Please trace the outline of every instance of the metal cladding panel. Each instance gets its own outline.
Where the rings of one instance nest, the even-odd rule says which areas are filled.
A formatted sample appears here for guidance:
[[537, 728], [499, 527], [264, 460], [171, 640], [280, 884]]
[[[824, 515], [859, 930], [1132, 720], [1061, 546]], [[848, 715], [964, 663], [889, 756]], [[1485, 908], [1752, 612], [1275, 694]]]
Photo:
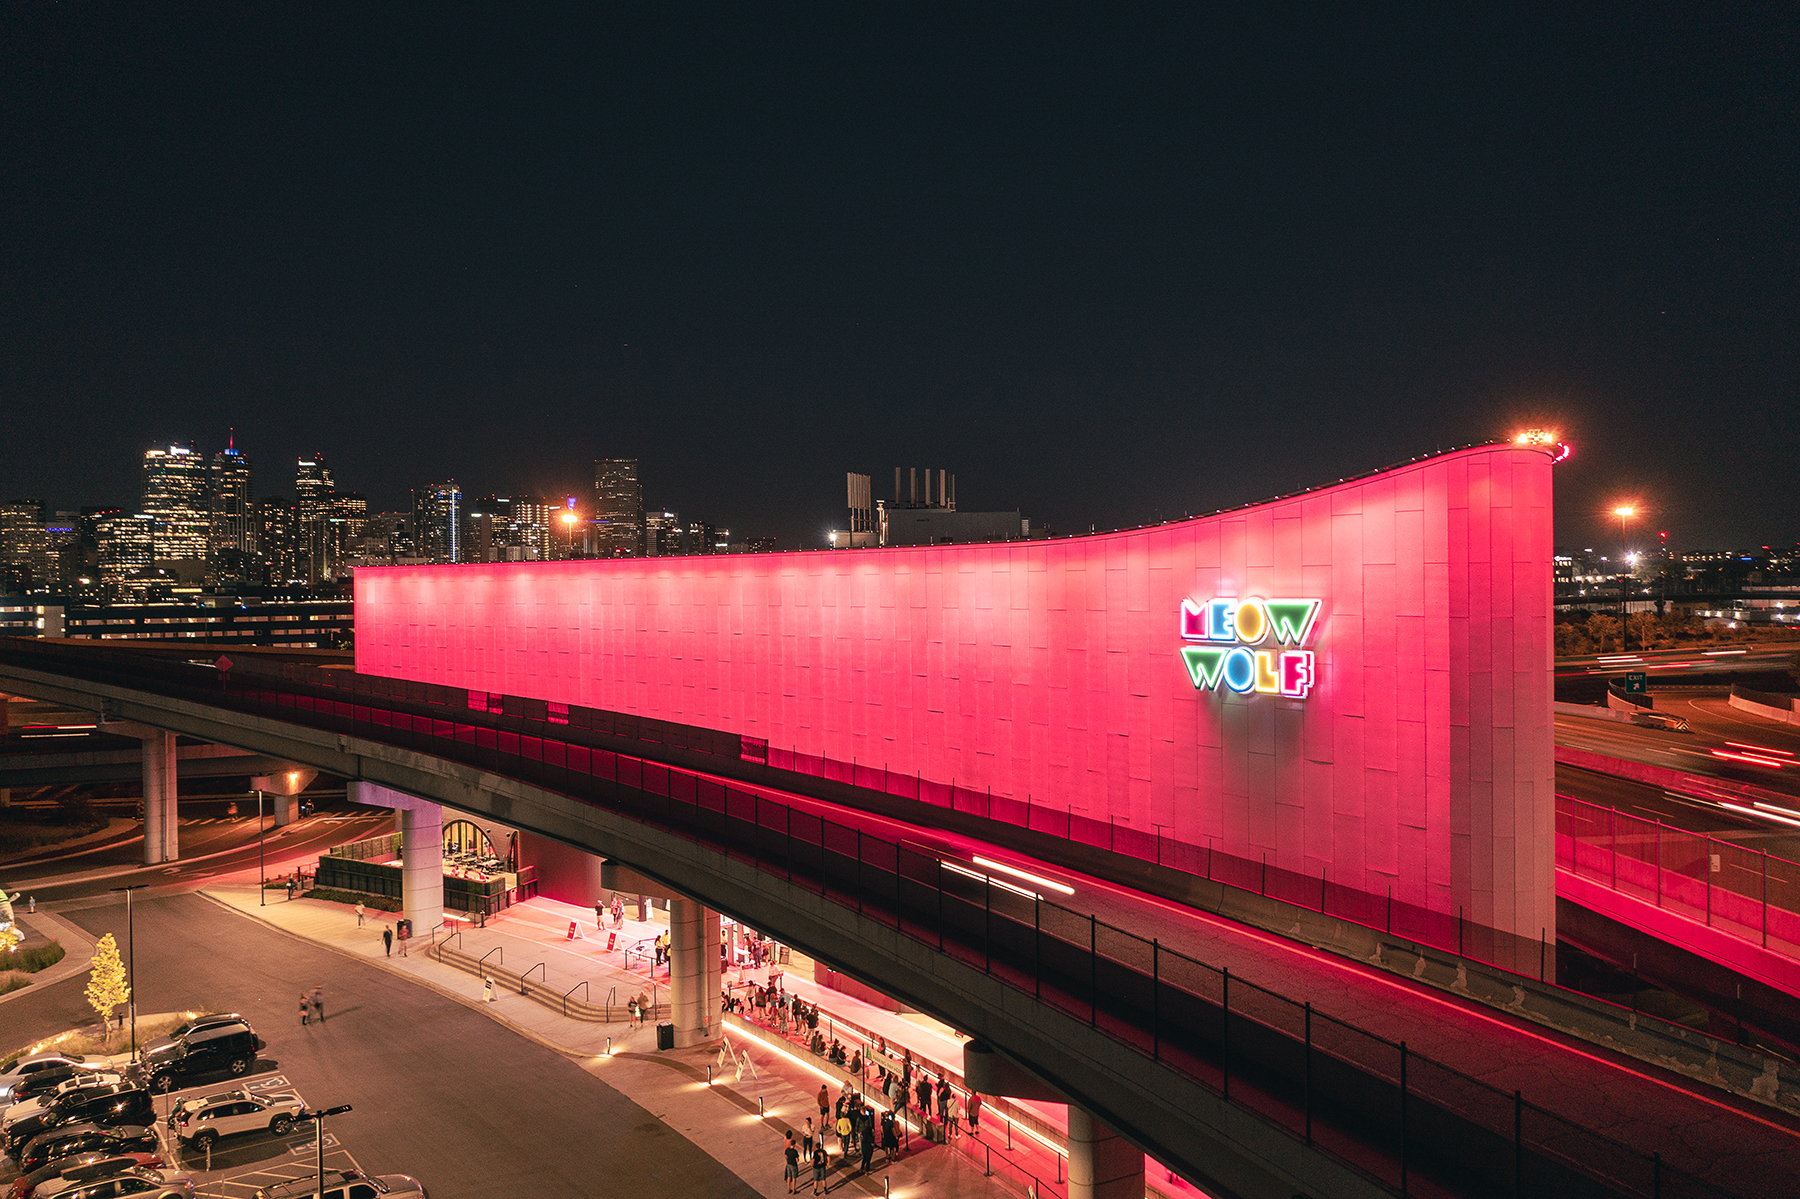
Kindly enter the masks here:
[[[1550, 455], [1541, 450], [1494, 446], [1455, 452], [1249, 509], [1152, 528], [1055, 541], [780, 554], [385, 568], [356, 572], [357, 666], [369, 673], [568, 702], [745, 733], [784, 747], [1034, 801], [1302, 871], [1506, 928], [1534, 938], [1554, 926]], [[1316, 654], [1316, 678], [1306, 698], [1196, 687], [1182, 661], [1181, 602], [1252, 596], [1323, 601], [1306, 647]]]

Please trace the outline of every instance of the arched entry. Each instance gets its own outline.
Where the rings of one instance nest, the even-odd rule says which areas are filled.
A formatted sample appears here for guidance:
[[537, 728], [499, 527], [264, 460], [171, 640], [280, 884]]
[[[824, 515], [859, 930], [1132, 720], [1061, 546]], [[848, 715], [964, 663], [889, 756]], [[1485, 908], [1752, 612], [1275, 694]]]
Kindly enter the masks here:
[[459, 819], [447, 823], [443, 829], [443, 851], [446, 861], [489, 858], [494, 857], [492, 844], [486, 832], [470, 820]]

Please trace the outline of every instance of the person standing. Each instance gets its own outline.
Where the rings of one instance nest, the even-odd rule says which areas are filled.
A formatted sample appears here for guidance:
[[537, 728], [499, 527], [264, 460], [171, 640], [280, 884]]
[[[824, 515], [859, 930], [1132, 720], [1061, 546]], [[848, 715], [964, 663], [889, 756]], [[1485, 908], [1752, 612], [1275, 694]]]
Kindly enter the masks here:
[[831, 1102], [827, 1086], [822, 1083], [817, 1096], [817, 1103], [819, 1110], [819, 1126], [822, 1140], [824, 1132], [831, 1127], [829, 1120], [829, 1114]]
[[980, 1093], [970, 1092], [967, 1108], [969, 1130], [972, 1135], [979, 1136], [979, 1120], [983, 1102]]
[[960, 1135], [963, 1105], [960, 1097], [953, 1090], [948, 1101], [946, 1127], [947, 1138]]
[[872, 1109], [864, 1106], [859, 1112], [859, 1143], [862, 1171], [866, 1174], [870, 1172], [875, 1145], [875, 1126]]
[[945, 1125], [946, 1135], [948, 1134], [948, 1108], [953, 1092], [947, 1079], [940, 1079], [936, 1088], [937, 1117], [940, 1123]]
[[603, 928], [604, 914], [604, 905], [601, 899], [596, 899], [593, 905], [596, 919], [596, 926], [597, 932]]
[[899, 1131], [902, 1136], [909, 1137], [909, 1128], [906, 1121], [906, 1117], [911, 1097], [911, 1089], [903, 1082], [897, 1089], [895, 1100], [895, 1113], [899, 1126]]
[[823, 1193], [828, 1193], [826, 1182], [827, 1173], [829, 1162], [822, 1135], [812, 1155], [814, 1195], [820, 1195], [822, 1186], [826, 1188]]
[[836, 1126], [836, 1131], [839, 1141], [840, 1155], [847, 1163], [850, 1159], [851, 1144], [854, 1133], [854, 1125], [847, 1113], [838, 1115]]
[[886, 1164], [891, 1165], [897, 1156], [899, 1145], [894, 1112], [884, 1112], [881, 1121], [881, 1146], [883, 1150]]
[[922, 1124], [929, 1117], [931, 1110], [932, 1086], [929, 1075], [922, 1071], [916, 1087], [916, 1095]]
[[411, 938], [411, 926], [409, 921], [401, 925], [398, 935], [400, 947], [400, 954], [403, 958], [408, 956], [408, 944]]
[[787, 1194], [793, 1194], [797, 1192], [799, 1175], [798, 1166], [800, 1156], [793, 1132], [790, 1130], [786, 1135], [784, 1149], [784, 1176]]
[[383, 936], [385, 956], [391, 957], [394, 934], [393, 929], [391, 925], [384, 925]]
[[310, 1017], [311, 1005], [309, 998], [304, 991], [300, 993], [299, 1001], [300, 1005], [300, 1022], [302, 1026], [308, 1025]]
[[814, 1120], [810, 1117], [806, 1117], [806, 1126], [802, 1133], [802, 1145], [803, 1157], [810, 1160], [815, 1141], [815, 1131]]
[[356, 915], [358, 928], [363, 927], [365, 922], [365, 905], [359, 900], [354, 909]]
[[322, 1025], [325, 1021], [323, 992], [321, 985], [315, 985], [311, 997], [315, 1016]]

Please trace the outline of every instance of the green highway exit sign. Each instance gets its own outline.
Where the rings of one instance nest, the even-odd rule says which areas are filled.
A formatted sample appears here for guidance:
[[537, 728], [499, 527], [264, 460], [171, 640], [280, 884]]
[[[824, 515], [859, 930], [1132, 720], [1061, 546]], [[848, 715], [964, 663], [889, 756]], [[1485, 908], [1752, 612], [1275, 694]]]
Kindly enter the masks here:
[[1624, 676], [1624, 693], [1629, 694], [1646, 694], [1648, 689], [1647, 684], [1647, 672], [1627, 672]]

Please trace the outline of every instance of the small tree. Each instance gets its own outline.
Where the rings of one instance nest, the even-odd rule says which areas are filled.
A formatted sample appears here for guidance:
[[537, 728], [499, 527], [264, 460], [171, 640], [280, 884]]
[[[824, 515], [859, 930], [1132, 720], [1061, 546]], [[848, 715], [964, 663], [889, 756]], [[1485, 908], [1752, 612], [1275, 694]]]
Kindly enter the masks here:
[[102, 1016], [103, 1024], [109, 1027], [113, 1011], [130, 1000], [130, 988], [127, 982], [126, 970], [113, 936], [109, 933], [100, 938], [93, 954], [91, 975], [85, 994], [90, 1005]]

